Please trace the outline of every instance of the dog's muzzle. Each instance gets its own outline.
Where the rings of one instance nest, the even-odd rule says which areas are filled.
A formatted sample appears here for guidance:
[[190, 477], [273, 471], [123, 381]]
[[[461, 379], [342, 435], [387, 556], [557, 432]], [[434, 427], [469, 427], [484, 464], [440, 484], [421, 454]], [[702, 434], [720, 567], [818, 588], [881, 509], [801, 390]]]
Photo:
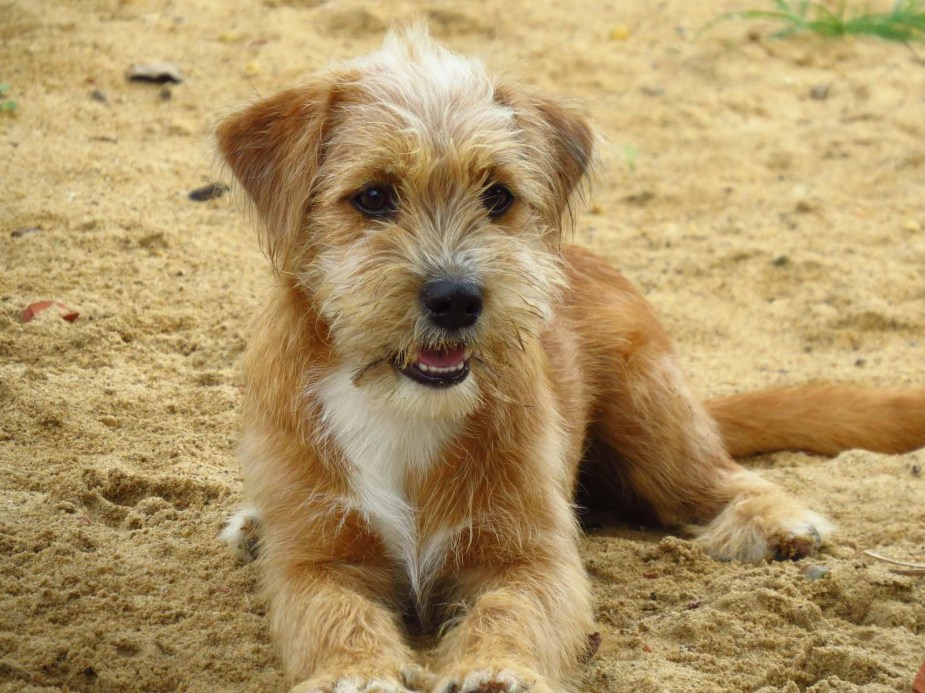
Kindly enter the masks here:
[[420, 288], [419, 299], [423, 313], [427, 320], [444, 334], [450, 345], [436, 348], [418, 348], [415, 361], [409, 362], [400, 355], [394, 361], [396, 367], [403, 375], [423, 385], [436, 388], [448, 388], [462, 383], [469, 376], [471, 351], [464, 343], [461, 333], [476, 324], [483, 309], [483, 295], [480, 286], [471, 280], [449, 277], [440, 277], [429, 280]]

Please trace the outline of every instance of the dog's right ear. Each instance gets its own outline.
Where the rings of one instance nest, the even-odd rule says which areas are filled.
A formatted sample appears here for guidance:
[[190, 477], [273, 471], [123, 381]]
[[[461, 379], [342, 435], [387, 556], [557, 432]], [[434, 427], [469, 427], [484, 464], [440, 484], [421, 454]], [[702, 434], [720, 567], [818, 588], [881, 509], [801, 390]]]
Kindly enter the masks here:
[[277, 272], [285, 268], [295, 241], [301, 231], [321, 160], [325, 126], [333, 101], [332, 79], [320, 78], [300, 87], [290, 89], [255, 103], [223, 120], [216, 130], [218, 148], [236, 178], [252, 200], [265, 227], [265, 233], [261, 238], [261, 246]]

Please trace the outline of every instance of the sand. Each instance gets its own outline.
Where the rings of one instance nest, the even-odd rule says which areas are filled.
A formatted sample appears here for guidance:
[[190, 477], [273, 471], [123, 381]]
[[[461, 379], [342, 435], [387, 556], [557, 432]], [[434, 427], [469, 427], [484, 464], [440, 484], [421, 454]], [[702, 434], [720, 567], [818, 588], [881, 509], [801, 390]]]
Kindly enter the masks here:
[[[731, 22], [692, 42], [693, 31], [720, 12], [742, 6], [731, 0], [421, 3], [293, 0], [65, 2], [19, 0], [0, 2], [0, 78], [19, 108], [0, 114], [0, 504], [0, 691], [273, 691], [286, 686], [270, 644], [255, 566], [238, 564], [215, 537], [241, 496], [236, 452], [241, 377], [239, 367], [249, 323], [270, 280], [251, 226], [232, 197], [193, 203], [186, 193], [217, 178], [208, 134], [224, 109], [298, 80], [328, 61], [373, 49], [390, 20], [429, 12], [433, 31], [458, 50], [483, 55], [491, 65], [582, 105], [600, 131], [602, 159], [589, 210], [578, 217], [573, 240], [602, 252], [644, 290], [674, 335], [695, 388], [704, 396], [773, 384], [837, 379], [879, 385], [925, 383], [925, 50], [867, 40], [765, 39], [767, 26]], [[603, 645], [576, 683], [581, 691], [908, 691], [925, 654], [925, 579], [897, 576], [861, 554], [866, 548], [906, 560], [925, 560], [924, 453], [890, 456], [850, 451], [834, 459], [779, 453], [750, 463], [836, 520], [840, 532], [817, 556], [801, 562], [749, 565], [713, 563], [690, 542], [654, 528], [620, 525], [596, 530], [583, 541], [583, 553], [593, 580]], [[186, 81], [171, 88], [127, 82], [123, 73], [134, 62], [175, 61]], [[63, 302], [80, 317], [68, 323], [54, 307], [23, 325], [20, 310], [43, 298]]]

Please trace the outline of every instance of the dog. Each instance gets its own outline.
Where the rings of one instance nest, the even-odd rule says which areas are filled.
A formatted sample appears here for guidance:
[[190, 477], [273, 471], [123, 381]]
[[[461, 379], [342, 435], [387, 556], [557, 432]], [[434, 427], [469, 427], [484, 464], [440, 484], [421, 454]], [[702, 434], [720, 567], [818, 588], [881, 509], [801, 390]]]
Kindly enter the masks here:
[[[594, 136], [586, 120], [572, 108], [490, 75], [480, 62], [454, 54], [431, 39], [421, 26], [392, 31], [380, 50], [243, 108], [218, 124], [217, 141], [221, 155], [256, 210], [276, 280], [247, 346], [242, 458], [248, 509], [231, 521], [223, 536], [240, 548], [255, 537], [248, 527], [256, 520], [272, 635], [297, 692], [424, 691], [443, 693], [562, 691], [584, 657], [594, 628], [589, 583], [579, 557], [575, 496], [579, 468], [591, 442], [612, 452], [587, 470], [600, 484], [625, 488], [665, 526], [686, 528], [715, 559], [747, 561], [804, 557], [832, 530], [824, 517], [732, 459], [761, 452], [793, 448], [830, 455], [852, 446], [897, 453], [925, 445], [925, 389], [883, 392], [831, 385], [768, 390], [700, 402], [691, 395], [670, 341], [650, 307], [624, 277], [588, 250], [561, 243], [573, 205], [592, 164]], [[426, 634], [426, 662], [413, 644]]]

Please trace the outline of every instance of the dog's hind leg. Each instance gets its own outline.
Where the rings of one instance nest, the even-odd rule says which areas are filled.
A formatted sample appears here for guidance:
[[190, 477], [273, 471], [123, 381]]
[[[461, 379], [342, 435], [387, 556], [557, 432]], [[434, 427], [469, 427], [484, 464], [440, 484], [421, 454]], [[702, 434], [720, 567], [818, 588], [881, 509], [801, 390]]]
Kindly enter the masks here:
[[649, 506], [660, 521], [667, 525], [694, 527], [700, 543], [716, 558], [755, 561], [773, 557], [796, 558], [809, 553], [831, 527], [828, 522], [781, 489], [735, 463], [724, 448], [715, 422], [689, 391], [668, 338], [647, 303], [623, 277], [590, 254], [580, 251], [570, 253], [569, 260], [572, 288], [565, 310], [581, 338], [583, 367], [593, 394], [593, 415], [590, 434], [614, 450], [619, 462], [599, 472], [618, 476], [622, 484]]
[[671, 525], [695, 525], [699, 541], [715, 558], [754, 561], [772, 557], [795, 558], [807, 554], [830, 528], [827, 522], [781, 489], [735, 463], [723, 447], [714, 423], [700, 403], [690, 395], [678, 366], [671, 353], [643, 347], [619, 372], [622, 381], [599, 406], [596, 434], [618, 454], [622, 480], [651, 507], [662, 522]]

